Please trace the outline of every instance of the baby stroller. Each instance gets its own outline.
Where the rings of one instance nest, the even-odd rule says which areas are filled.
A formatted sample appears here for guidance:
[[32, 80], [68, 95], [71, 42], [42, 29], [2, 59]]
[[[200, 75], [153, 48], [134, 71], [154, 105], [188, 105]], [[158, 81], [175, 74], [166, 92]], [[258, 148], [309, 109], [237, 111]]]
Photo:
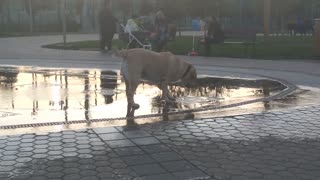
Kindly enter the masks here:
[[127, 42], [127, 48], [138, 47], [142, 47], [142, 48], [151, 50], [152, 48], [151, 44], [148, 39], [150, 33], [148, 31], [144, 31], [132, 32], [126, 28], [123, 24], [120, 24], [121, 27], [119, 28], [120, 30], [119, 35], [119, 39], [125, 42]]

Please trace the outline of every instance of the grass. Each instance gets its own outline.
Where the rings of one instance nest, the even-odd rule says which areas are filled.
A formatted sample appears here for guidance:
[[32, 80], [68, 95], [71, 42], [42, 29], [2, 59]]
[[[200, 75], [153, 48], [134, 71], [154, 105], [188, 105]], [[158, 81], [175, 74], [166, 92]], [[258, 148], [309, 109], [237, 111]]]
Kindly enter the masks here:
[[17, 37], [35, 36], [48, 35], [57, 35], [62, 33], [52, 32], [32, 32], [34, 33], [26, 32], [0, 32], [0, 38], [4, 38]]
[[[262, 37], [258, 36], [256, 43], [255, 50], [249, 45], [247, 49], [243, 44], [215, 44], [211, 46], [211, 56], [218, 57], [250, 58], [261, 59], [317, 59], [314, 49], [314, 41], [312, 36], [297, 36], [293, 37], [287, 36], [272, 36], [266, 40]], [[181, 37], [177, 37], [175, 41], [172, 41], [167, 44], [167, 50], [175, 54], [184, 55], [188, 54], [192, 49], [192, 37], [183, 36]], [[99, 50], [99, 41], [82, 41], [80, 42], [74, 42], [68, 43], [66, 49], [83, 50]], [[113, 48], [125, 48], [125, 43], [119, 40], [113, 40]], [[204, 55], [204, 50], [203, 46], [199, 45], [196, 40], [195, 46], [195, 50], [201, 54], [199, 55]], [[60, 49], [64, 47], [60, 44], [55, 44], [44, 46], [50, 48], [58, 48]]]
[[0, 38], [15, 37], [29, 36], [32, 34], [30, 33], [12, 33], [0, 32]]

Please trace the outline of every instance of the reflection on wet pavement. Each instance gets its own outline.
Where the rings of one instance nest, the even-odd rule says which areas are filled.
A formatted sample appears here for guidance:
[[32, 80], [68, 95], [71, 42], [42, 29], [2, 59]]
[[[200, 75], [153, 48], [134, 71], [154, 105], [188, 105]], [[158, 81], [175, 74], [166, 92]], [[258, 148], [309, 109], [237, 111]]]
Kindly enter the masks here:
[[[125, 86], [121, 79], [118, 72], [112, 71], [64, 69], [43, 69], [12, 67], [4, 67], [0, 69], [0, 126], [19, 124], [27, 124], [49, 122], [97, 119], [124, 117], [126, 113], [126, 105]], [[140, 109], [136, 110], [135, 115], [140, 115], [175, 112], [208, 106], [218, 106], [241, 102], [269, 96], [287, 88], [278, 82], [266, 80], [228, 79], [213, 77], [203, 77], [198, 79], [198, 86], [190, 88], [177, 84], [172, 84], [169, 88], [173, 96], [177, 98], [176, 102], [167, 106], [160, 98], [161, 94], [160, 90], [155, 86], [144, 83], [139, 86], [135, 96], [136, 102], [140, 104]], [[258, 103], [247, 105], [249, 109], [262, 106]]]

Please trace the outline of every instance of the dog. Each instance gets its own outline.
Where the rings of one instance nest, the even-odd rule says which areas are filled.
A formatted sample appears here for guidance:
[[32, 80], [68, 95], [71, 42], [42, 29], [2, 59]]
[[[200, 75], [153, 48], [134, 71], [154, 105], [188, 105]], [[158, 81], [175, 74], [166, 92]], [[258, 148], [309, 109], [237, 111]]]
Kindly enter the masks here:
[[125, 82], [126, 88], [126, 93], [128, 105], [127, 108], [127, 116], [131, 110], [138, 109], [139, 105], [135, 103], [134, 99], [134, 95], [137, 87], [142, 81], [146, 81], [152, 84], [157, 85], [162, 92], [162, 97], [166, 102], [175, 100], [169, 93], [168, 87], [168, 83], [178, 82], [180, 81], [186, 84], [191, 84], [196, 81], [197, 77], [197, 73], [195, 67], [181, 58], [169, 52], [160, 52], [160, 53], [140, 48], [134, 48], [136, 49], [131, 49], [119, 51], [115, 52], [115, 56], [121, 57], [123, 59], [121, 67], [121, 74]]

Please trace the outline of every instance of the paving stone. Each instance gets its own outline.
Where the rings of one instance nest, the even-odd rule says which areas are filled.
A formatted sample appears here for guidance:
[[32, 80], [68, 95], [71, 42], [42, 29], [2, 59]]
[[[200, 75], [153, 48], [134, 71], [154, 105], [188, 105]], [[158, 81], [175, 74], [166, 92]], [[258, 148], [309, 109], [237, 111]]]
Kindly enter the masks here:
[[17, 159], [18, 157], [14, 155], [6, 155], [8, 156], [4, 156], [0, 157], [2, 161], [13, 161]]
[[160, 141], [153, 137], [145, 137], [141, 138], [135, 138], [131, 139], [131, 141], [138, 145], [144, 145], [159, 144], [160, 142]]
[[11, 166], [15, 164], [17, 163], [14, 161], [0, 161], [0, 170], [2, 167]]
[[132, 147], [128, 148], [124, 147], [125, 148], [117, 148], [112, 150], [114, 151], [120, 156], [126, 156], [135, 155], [144, 154], [144, 152], [138, 147]]
[[123, 161], [128, 165], [137, 165], [142, 164], [153, 163], [156, 161], [147, 155], [135, 155], [133, 156], [128, 156], [122, 157]]
[[131, 166], [131, 167], [138, 175], [139, 176], [143, 176], [154, 175], [167, 173], [167, 171], [162, 168], [159, 164], [144, 164], [146, 165], [141, 165]]
[[121, 133], [111, 133], [107, 134], [99, 134], [99, 136], [102, 140], [107, 141], [113, 140], [128, 139]]
[[123, 134], [128, 138], [134, 138], [145, 137], [149, 137], [152, 136], [148, 133], [144, 131], [140, 130], [135, 130], [133, 131], [123, 131]]
[[180, 178], [176, 177], [171, 174], [167, 173], [168, 174], [159, 174], [155, 175], [147, 176], [142, 177], [143, 180], [180, 180]]
[[13, 166], [1, 166], [0, 168], [0, 172], [10, 172], [14, 169], [16, 168]]
[[158, 161], [159, 162], [171, 161], [176, 160], [181, 160], [182, 158], [181, 156], [174, 152], [163, 152], [159, 153], [151, 154], [151, 157]]
[[105, 128], [96, 128], [92, 129], [95, 133], [100, 134], [116, 133], [120, 132], [115, 128], [113, 127], [107, 127]]
[[32, 180], [47, 180], [47, 177], [45, 176], [33, 176], [29, 179]]
[[135, 144], [133, 144], [130, 140], [126, 139], [124, 140], [118, 140], [110, 141], [106, 141], [106, 144], [112, 148], [128, 147], [135, 146]]
[[96, 176], [90, 176], [86, 177], [83, 177], [79, 180], [98, 180], [100, 179]]
[[64, 176], [63, 179], [64, 180], [79, 180], [81, 177], [81, 175], [77, 174], [68, 174]]
[[115, 178], [114, 178], [114, 174], [110, 172], [100, 172], [102, 173], [98, 173], [97, 176], [102, 179], [108, 179], [112, 180], [113, 179], [117, 179]]
[[[14, 155], [18, 153], [18, 151], [14, 150], [7, 150], [9, 151], [5, 151], [0, 154], [4, 155]], [[0, 157], [1, 157], [1, 156], [0, 155]]]
[[76, 148], [81, 149], [87, 149], [93, 147], [91, 145], [87, 144], [79, 144], [81, 145], [77, 145]]
[[63, 172], [68, 175], [69, 174], [79, 174], [80, 170], [79, 168], [63, 168]]
[[140, 146], [140, 148], [144, 150], [146, 152], [151, 154], [154, 153], [164, 152], [171, 151], [171, 149], [163, 144], [156, 144], [152, 145]]
[[46, 175], [47, 177], [52, 179], [55, 178], [61, 179], [62, 178], [64, 174], [60, 172], [48, 172]]
[[162, 162], [161, 164], [164, 168], [170, 172], [176, 172], [183, 171], [196, 170], [196, 167], [194, 166], [190, 163], [184, 160], [180, 160], [176, 161]]
[[83, 169], [79, 169], [81, 170], [80, 173], [81, 176], [94, 176], [96, 173], [96, 171], [92, 170]]
[[197, 170], [191, 170], [193, 171], [188, 171], [174, 172], [173, 174], [174, 176], [179, 178], [182, 179], [208, 179], [211, 177], [201, 171]]

